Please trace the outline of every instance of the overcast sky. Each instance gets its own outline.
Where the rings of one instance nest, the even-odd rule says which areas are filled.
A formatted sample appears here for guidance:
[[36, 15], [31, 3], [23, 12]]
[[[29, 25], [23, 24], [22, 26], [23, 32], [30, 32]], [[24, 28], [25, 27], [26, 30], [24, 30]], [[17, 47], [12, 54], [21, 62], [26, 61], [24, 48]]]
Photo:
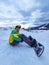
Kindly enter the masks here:
[[41, 22], [39, 23], [43, 22], [41, 23], [45, 22], [49, 22], [49, 0], [0, 0], [0, 25], [2, 25], [6, 23], [7, 24], [8, 23], [9, 24], [10, 23], [12, 24], [15, 23], [13, 24], [17, 23], [21, 23], [25, 24], [28, 23], [32, 24], [33, 23], [34, 24], [35, 23], [39, 24], [37, 23]]

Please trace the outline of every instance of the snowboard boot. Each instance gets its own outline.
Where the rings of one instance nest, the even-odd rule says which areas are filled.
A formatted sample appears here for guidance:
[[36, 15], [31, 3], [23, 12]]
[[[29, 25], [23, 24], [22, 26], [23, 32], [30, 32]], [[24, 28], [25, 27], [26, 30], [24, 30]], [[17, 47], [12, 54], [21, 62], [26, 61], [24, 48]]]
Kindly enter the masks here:
[[30, 39], [31, 43], [31, 47], [37, 47], [37, 42], [35, 38], [34, 40], [31, 36], [27, 37]]
[[31, 40], [33, 39], [31, 36], [27, 37]]

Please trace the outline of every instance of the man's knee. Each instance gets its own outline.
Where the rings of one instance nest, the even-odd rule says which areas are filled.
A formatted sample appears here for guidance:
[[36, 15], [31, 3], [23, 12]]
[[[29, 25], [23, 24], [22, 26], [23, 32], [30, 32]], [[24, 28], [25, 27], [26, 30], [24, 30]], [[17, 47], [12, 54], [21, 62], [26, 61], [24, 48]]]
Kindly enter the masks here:
[[24, 34], [20, 34], [20, 36], [22, 39], [26, 36]]
[[20, 36], [26, 36], [24, 34], [20, 34]]

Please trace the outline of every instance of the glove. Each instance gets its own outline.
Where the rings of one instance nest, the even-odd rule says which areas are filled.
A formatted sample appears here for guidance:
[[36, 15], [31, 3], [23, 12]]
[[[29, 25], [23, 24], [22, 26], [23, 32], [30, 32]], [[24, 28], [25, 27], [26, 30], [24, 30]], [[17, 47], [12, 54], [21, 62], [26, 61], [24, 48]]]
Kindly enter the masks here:
[[23, 39], [21, 37], [21, 42], [23, 42]]

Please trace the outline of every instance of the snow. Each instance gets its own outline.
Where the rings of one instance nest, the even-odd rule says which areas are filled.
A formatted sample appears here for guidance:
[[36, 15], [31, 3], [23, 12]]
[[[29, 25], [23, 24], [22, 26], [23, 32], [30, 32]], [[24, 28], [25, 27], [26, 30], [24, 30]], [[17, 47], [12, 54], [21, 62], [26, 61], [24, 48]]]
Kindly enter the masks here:
[[37, 30], [33, 30], [32, 32], [28, 32], [23, 30], [20, 30], [20, 33], [22, 33], [26, 35], [27, 36], [31, 35], [32, 37], [36, 39], [36, 40], [44, 45], [45, 49], [45, 50], [41, 57], [37, 57], [35, 52], [34, 52], [33, 48], [32, 48], [24, 42], [19, 44], [20, 45], [18, 45], [14, 47], [10, 46], [8, 42], [9, 35], [11, 31], [10, 29], [6, 30], [2, 29], [0, 29], [0, 65], [49, 65], [49, 30], [39, 30], [41, 31]]

